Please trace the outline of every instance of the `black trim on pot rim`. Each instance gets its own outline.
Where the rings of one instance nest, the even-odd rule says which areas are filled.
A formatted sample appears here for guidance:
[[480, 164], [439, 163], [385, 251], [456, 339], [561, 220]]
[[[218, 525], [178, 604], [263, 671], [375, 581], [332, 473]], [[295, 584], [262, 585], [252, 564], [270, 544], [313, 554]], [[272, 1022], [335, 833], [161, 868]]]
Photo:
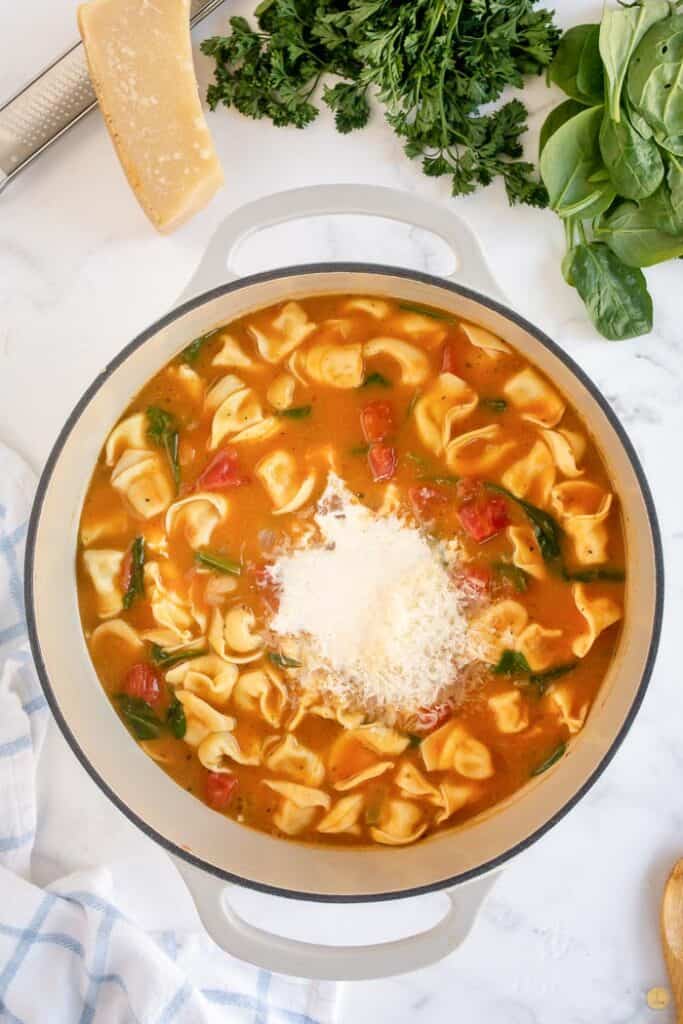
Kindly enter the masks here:
[[[492, 872], [532, 845], [562, 819], [592, 787], [609, 764], [626, 736], [643, 701], [653, 669], [661, 635], [664, 595], [664, 573], [661, 537], [652, 495], [639, 459], [620, 421], [598, 388], [572, 358], [544, 333], [518, 314], [496, 301], [466, 287], [425, 273], [377, 264], [337, 262], [297, 265], [252, 275], [212, 289], [180, 305], [154, 323], [123, 348], [86, 390], [71, 412], [57, 438], [40, 477], [30, 517], [26, 544], [24, 592], [29, 639], [41, 685], [51, 710], [69, 746], [88, 774], [115, 806], [146, 835], [170, 853], [227, 882], [281, 897], [328, 903], [363, 903], [405, 898], [448, 888]], [[654, 552], [655, 570], [655, 604], [651, 640], [640, 684], [622, 726], [597, 767], [572, 797], [538, 829], [502, 854], [466, 872], [428, 884], [401, 890], [368, 895], [315, 894], [268, 885], [235, 875], [208, 863], [162, 836], [117, 796], [84, 754], [61, 711], [44, 663], [36, 624], [33, 579], [36, 538], [44, 500], [55, 465], [67, 440], [84, 410], [115, 369], [159, 331], [183, 315], [211, 300], [252, 285], [274, 280], [326, 273], [347, 273], [404, 278], [447, 290], [485, 306], [521, 327], [562, 362], [584, 386], [600, 407], [616, 434], [636, 476], [647, 512]]]

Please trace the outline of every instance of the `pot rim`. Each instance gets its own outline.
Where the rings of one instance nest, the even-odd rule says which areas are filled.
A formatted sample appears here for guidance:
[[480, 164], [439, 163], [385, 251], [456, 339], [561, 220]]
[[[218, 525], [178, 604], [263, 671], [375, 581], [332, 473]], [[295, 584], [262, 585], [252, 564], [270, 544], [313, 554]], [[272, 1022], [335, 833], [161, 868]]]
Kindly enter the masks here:
[[[39, 479], [28, 525], [24, 570], [24, 594], [29, 642], [40, 682], [48, 704], [65, 739], [81, 765], [103, 793], [138, 829], [169, 853], [223, 881], [275, 896], [321, 903], [369, 903], [410, 897], [447, 889], [495, 871], [536, 842], [562, 820], [587, 793], [609, 765], [630, 729], [642, 703], [652, 675], [661, 636], [664, 600], [664, 567], [662, 541], [652, 493], [637, 453], [623, 426], [603, 394], [578, 364], [544, 332], [507, 306], [470, 288], [431, 274], [380, 264], [330, 261], [283, 267], [250, 275], [215, 287], [176, 306], [141, 332], [120, 351], [86, 389], [67, 418], [54, 443]], [[315, 894], [261, 883], [226, 871], [189, 852], [160, 834], [115, 793], [86, 756], [62, 712], [43, 659], [35, 613], [33, 576], [37, 535], [45, 497], [57, 462], [68, 437], [76, 426], [83, 411], [108, 380], [114, 370], [158, 332], [180, 317], [210, 301], [249, 286], [282, 278], [339, 272], [404, 278], [447, 290], [488, 308], [518, 325], [562, 362], [586, 389], [599, 406], [617, 436], [634, 472], [645, 507], [653, 546], [655, 577], [655, 603], [649, 647], [638, 687], [623, 723], [597, 766], [570, 799], [541, 826], [498, 856], [464, 872], [424, 885], [388, 892], [355, 896], [342, 894]]]

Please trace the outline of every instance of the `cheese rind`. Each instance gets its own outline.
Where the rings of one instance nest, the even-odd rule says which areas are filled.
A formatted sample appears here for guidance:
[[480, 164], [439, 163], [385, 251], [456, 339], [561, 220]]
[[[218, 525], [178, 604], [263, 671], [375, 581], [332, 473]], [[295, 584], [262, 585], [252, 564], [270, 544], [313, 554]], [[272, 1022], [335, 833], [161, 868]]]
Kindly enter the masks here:
[[85, 47], [91, 78], [105, 121], [125, 173], [143, 209], [158, 231], [172, 231], [207, 203], [223, 183], [223, 173], [202, 111], [193, 64], [189, 22], [191, 0], [93, 0], [78, 7], [79, 28]]

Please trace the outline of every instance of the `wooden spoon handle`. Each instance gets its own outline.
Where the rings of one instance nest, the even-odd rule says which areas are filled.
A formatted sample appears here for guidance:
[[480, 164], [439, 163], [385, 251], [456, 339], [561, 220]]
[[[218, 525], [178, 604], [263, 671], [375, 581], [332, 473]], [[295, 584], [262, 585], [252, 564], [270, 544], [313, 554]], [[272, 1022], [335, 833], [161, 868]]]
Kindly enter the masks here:
[[683, 1024], [683, 858], [675, 864], [666, 884], [662, 902], [660, 923], [664, 953], [677, 1012], [677, 1024]]

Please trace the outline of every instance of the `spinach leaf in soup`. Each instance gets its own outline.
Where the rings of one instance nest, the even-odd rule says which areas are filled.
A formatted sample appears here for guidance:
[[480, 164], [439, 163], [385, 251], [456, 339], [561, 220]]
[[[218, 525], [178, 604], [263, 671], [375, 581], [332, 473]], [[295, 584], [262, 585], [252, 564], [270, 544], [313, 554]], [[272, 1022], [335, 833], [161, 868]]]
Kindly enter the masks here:
[[622, 91], [629, 64], [636, 48], [651, 27], [669, 15], [670, 9], [668, 0], [648, 0], [644, 3], [621, 6], [617, 8], [604, 8], [599, 31], [599, 51], [604, 67], [607, 90], [607, 107], [610, 117], [618, 123], [621, 119]]
[[628, 199], [637, 200], [650, 196], [659, 187], [664, 175], [664, 163], [659, 149], [654, 141], [644, 139], [635, 131], [626, 114], [622, 112], [621, 121], [615, 122], [606, 112], [602, 122], [599, 139], [602, 157], [611, 181], [619, 195]]
[[599, 52], [599, 24], [583, 24], [572, 27], [563, 34], [554, 58], [549, 67], [548, 78], [572, 98], [587, 106], [601, 103], [603, 99], [603, 70]]
[[541, 176], [548, 192], [551, 207], [562, 217], [572, 217], [580, 215], [584, 219], [594, 218], [607, 209], [614, 200], [616, 193], [613, 184], [607, 179], [600, 150], [599, 137], [603, 114], [603, 106], [595, 106], [584, 110], [560, 126], [547, 141], [540, 160]]
[[140, 698], [119, 694], [116, 699], [122, 716], [126, 724], [138, 740], [149, 740], [158, 738], [161, 734], [163, 729], [163, 724], [158, 718], [149, 704]]
[[165, 722], [169, 730], [175, 738], [181, 739], [185, 736], [187, 725], [185, 712], [183, 704], [174, 693], [166, 713]]
[[509, 649], [505, 649], [502, 653], [498, 662], [492, 669], [493, 675], [503, 675], [507, 676], [518, 675], [527, 675], [532, 671], [524, 655], [520, 652]]
[[651, 332], [653, 314], [652, 303], [642, 271], [625, 265], [606, 244], [593, 242], [578, 245], [574, 248], [571, 266], [571, 276], [577, 290], [596, 329], [608, 340], [622, 340]]
[[683, 255], [683, 235], [673, 235], [661, 230], [655, 225], [651, 211], [648, 205], [649, 199], [640, 204], [625, 201], [618, 204], [616, 208], [596, 226], [596, 234], [597, 238], [606, 243], [615, 255], [625, 264], [630, 267], [648, 267]]
[[561, 552], [562, 530], [554, 518], [546, 511], [522, 499], [506, 488], [498, 484], [487, 482], [485, 485], [486, 489], [504, 496], [518, 505], [524, 512], [530, 523], [544, 561], [551, 562], [560, 556]]
[[657, 22], [643, 37], [634, 53], [628, 68], [627, 85], [629, 101], [654, 130], [656, 134], [673, 137], [683, 135], [683, 15], [677, 14]]
[[177, 493], [180, 487], [181, 473], [179, 458], [179, 429], [176, 419], [173, 414], [157, 406], [149, 406], [146, 411], [148, 423], [147, 435], [151, 440], [165, 451], [170, 465], [176, 490]]
[[128, 584], [123, 599], [123, 607], [128, 610], [138, 597], [144, 598], [145, 593], [144, 580], [145, 550], [145, 537], [141, 535], [134, 539], [129, 553], [130, 561], [130, 570]]
[[579, 101], [570, 98], [564, 101], [556, 107], [549, 113], [544, 122], [540, 132], [539, 143], [539, 159], [549, 138], [564, 124], [573, 117], [585, 108]]
[[565, 742], [563, 742], [558, 745], [546, 759], [534, 768], [532, 769], [531, 774], [532, 777], [538, 776], [548, 770], [562, 758], [566, 751], [567, 747]]

